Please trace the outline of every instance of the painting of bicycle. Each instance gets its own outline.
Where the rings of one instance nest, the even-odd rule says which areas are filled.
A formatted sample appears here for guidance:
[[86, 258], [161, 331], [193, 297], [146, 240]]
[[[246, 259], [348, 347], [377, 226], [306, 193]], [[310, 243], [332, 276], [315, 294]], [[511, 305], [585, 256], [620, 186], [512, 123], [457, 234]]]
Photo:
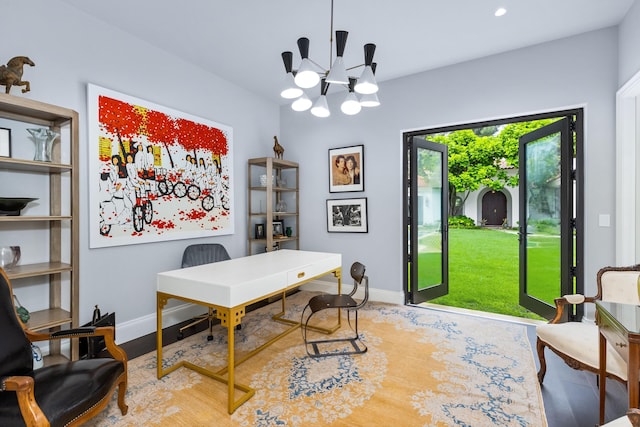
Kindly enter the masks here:
[[90, 248], [229, 234], [233, 234], [232, 165], [232, 127], [180, 112], [90, 84], [88, 90], [89, 102], [90, 174], [92, 178], [90, 196]]

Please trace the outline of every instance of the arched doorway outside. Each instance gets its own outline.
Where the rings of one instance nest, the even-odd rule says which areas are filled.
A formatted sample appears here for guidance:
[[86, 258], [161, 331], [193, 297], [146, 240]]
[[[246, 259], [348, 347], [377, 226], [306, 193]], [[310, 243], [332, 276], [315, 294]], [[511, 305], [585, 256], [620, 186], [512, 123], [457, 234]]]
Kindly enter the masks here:
[[504, 193], [500, 191], [489, 191], [482, 196], [482, 218], [484, 225], [493, 226], [501, 226], [504, 222], [508, 220], [507, 211], [507, 199]]

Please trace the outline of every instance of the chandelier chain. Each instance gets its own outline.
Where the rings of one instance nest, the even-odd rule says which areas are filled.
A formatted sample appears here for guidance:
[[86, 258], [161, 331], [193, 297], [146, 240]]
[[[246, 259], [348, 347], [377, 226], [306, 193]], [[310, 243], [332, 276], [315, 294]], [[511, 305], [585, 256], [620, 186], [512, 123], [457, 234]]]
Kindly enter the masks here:
[[330, 68], [333, 62], [332, 56], [333, 50], [333, 36], [334, 30], [333, 32], [334, 26], [334, 0], [331, 0], [331, 5], [330, 26], [330, 51], [329, 66]]

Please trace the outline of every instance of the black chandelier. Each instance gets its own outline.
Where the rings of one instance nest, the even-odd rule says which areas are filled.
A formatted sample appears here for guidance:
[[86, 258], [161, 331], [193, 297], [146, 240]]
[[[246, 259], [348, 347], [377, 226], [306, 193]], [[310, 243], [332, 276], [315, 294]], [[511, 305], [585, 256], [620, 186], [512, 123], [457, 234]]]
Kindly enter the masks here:
[[[305, 37], [299, 38], [297, 43], [301, 58], [301, 63], [297, 70], [293, 70], [293, 53], [289, 51], [282, 52], [282, 57], [286, 72], [284, 87], [280, 94], [284, 98], [294, 100], [291, 105], [294, 111], [305, 111], [311, 108], [311, 113], [318, 117], [328, 117], [330, 113], [326, 97], [327, 91], [330, 85], [341, 85], [347, 89], [347, 94], [341, 105], [341, 109], [345, 114], [354, 115], [360, 112], [362, 107], [374, 107], [380, 105], [377, 95], [378, 87], [375, 78], [375, 71], [377, 64], [372, 61], [377, 45], [370, 43], [364, 45], [364, 64], [357, 65], [347, 69], [344, 64], [343, 55], [346, 46], [348, 31], [335, 30], [336, 46], [336, 59], [332, 62], [333, 48], [333, 16], [334, 6], [331, 0], [330, 47], [329, 64], [333, 63], [330, 69], [326, 69], [309, 58], [309, 39]], [[313, 88], [320, 83], [320, 96], [313, 103], [304, 90]], [[364, 67], [359, 78], [348, 76], [347, 71], [355, 69]], [[360, 95], [359, 99], [356, 94]]]

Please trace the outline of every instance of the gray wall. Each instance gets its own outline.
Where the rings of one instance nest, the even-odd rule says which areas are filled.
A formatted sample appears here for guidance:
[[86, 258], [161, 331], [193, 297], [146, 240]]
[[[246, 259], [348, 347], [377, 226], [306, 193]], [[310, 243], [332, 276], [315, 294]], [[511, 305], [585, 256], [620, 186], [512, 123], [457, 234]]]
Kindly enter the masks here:
[[618, 81], [620, 87], [640, 70], [640, 2], [635, 1], [628, 12], [623, 21], [619, 26], [619, 62]]
[[[231, 126], [234, 134], [235, 235], [196, 240], [200, 242], [216, 241], [225, 244], [232, 257], [246, 255], [246, 158], [270, 155], [273, 135], [278, 134], [279, 120], [278, 106], [151, 46], [132, 38], [118, 29], [110, 27], [57, 0], [28, 0], [21, 3], [22, 10], [36, 11], [25, 17], [3, 20], [2, 33], [10, 43], [4, 43], [0, 52], [3, 63], [13, 56], [28, 55], [37, 65], [25, 68], [25, 78], [31, 81], [31, 92], [24, 95], [14, 89], [11, 94], [75, 109], [80, 115], [81, 176], [80, 199], [81, 208], [80, 237], [80, 320], [90, 321], [93, 304], [99, 304], [103, 312], [117, 311], [118, 342], [124, 341], [155, 330], [155, 283], [157, 271], [178, 268], [183, 248], [194, 241], [185, 240], [89, 250], [88, 233], [89, 197], [88, 172], [85, 161], [88, 157], [86, 83], [92, 83], [161, 105]], [[20, 301], [29, 308], [30, 301]], [[17, 183], [3, 183], [3, 187], [13, 185]]]
[[[401, 134], [403, 130], [411, 130], [583, 106], [585, 110], [586, 135], [585, 150], [586, 181], [585, 238], [586, 287], [591, 289], [598, 267], [614, 262], [614, 228], [598, 226], [598, 214], [614, 215], [614, 95], [617, 88], [617, 28], [610, 28], [581, 35], [381, 83], [379, 95], [382, 103], [377, 109], [365, 110], [355, 117], [345, 117], [335, 104], [341, 100], [334, 96], [331, 117], [321, 120], [306, 113], [296, 113], [286, 106], [281, 109], [281, 142], [287, 149], [288, 157], [300, 161], [301, 179], [301, 201], [302, 249], [341, 250], [345, 266], [357, 259], [367, 265], [372, 288], [402, 292], [402, 171]], [[365, 144], [365, 193], [328, 194], [328, 149], [360, 143]], [[325, 198], [368, 197], [369, 233], [361, 235], [326, 233]]]
[[[277, 135], [286, 149], [285, 158], [300, 162], [302, 249], [341, 251], [345, 266], [357, 259], [366, 263], [373, 288], [394, 297], [402, 296], [401, 131], [581, 106], [586, 110], [586, 287], [591, 289], [597, 268], [614, 260], [614, 228], [598, 227], [598, 214], [610, 214], [614, 219], [614, 96], [619, 84], [640, 68], [640, 55], [635, 50], [639, 38], [640, 10], [637, 3], [621, 29], [618, 44], [618, 29], [612, 28], [382, 83], [380, 94], [382, 106], [353, 117], [344, 117], [333, 104], [333, 117], [322, 120], [278, 106], [133, 38], [115, 28], [109, 27], [56, 0], [25, 0], [21, 4], [24, 10], [39, 11], [29, 15], [27, 27], [23, 18], [3, 21], [2, 34], [13, 34], [0, 52], [3, 59], [28, 54], [38, 65], [25, 69], [25, 75], [32, 83], [32, 93], [18, 95], [75, 109], [80, 113], [81, 159], [87, 159], [86, 86], [88, 82], [228, 125], [234, 129], [235, 235], [209, 239], [223, 243], [234, 257], [246, 254], [246, 209], [245, 174], [247, 158], [271, 155], [272, 135]], [[81, 321], [89, 321], [93, 304], [99, 303], [104, 311], [117, 311], [120, 343], [155, 329], [155, 273], [178, 266], [180, 254], [189, 241], [177, 241], [89, 250], [88, 239], [88, 183], [82, 179], [81, 190], [80, 283]], [[328, 148], [365, 144], [366, 177], [364, 193], [328, 194]], [[369, 197], [369, 234], [326, 233], [326, 198]], [[189, 79], [168, 80], [179, 69]], [[122, 271], [114, 267], [125, 262], [132, 267]], [[89, 176], [83, 163], [80, 176]]]

